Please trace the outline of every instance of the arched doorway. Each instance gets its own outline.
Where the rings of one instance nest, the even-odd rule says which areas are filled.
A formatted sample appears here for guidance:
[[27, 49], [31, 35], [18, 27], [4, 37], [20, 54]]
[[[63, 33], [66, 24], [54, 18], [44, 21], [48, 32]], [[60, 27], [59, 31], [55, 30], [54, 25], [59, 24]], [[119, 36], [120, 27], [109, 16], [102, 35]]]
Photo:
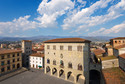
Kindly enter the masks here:
[[64, 70], [61, 69], [59, 72], [59, 77], [64, 78], [65, 80], [65, 75]]
[[77, 82], [80, 84], [84, 84], [85, 80], [85, 78], [82, 74], [78, 74], [77, 77]]
[[51, 74], [50, 71], [50, 67], [48, 65], [46, 68], [46, 73]]
[[52, 69], [52, 74], [56, 76], [57, 76], [57, 69], [55, 68]]
[[100, 72], [96, 70], [90, 70], [89, 73], [89, 77], [90, 81], [89, 84], [100, 84], [100, 78], [101, 80]]
[[17, 67], [17, 69], [20, 68], [20, 64], [18, 62]]
[[71, 71], [67, 73], [67, 79], [71, 81], [74, 81], [74, 76], [72, 72]]

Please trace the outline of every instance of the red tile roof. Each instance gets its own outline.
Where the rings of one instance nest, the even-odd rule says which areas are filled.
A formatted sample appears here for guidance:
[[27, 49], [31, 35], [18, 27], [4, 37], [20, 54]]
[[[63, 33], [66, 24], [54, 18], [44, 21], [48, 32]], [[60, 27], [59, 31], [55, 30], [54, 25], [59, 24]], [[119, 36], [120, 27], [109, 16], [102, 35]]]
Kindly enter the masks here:
[[118, 49], [125, 48], [125, 44], [120, 45], [113, 48]]
[[57, 38], [59, 39], [54, 39], [46, 41], [43, 42], [45, 43], [78, 43], [91, 42], [91, 41], [85, 39], [79, 38]]
[[100, 49], [96, 49], [93, 51], [95, 55], [100, 55], [106, 52], [104, 51], [106, 50]]
[[125, 39], [125, 37], [116, 37], [118, 38], [113, 38], [109, 40], [120, 39]]
[[119, 56], [125, 59], [125, 53], [120, 55]]
[[44, 54], [42, 53], [34, 53], [29, 56], [41, 57], [44, 57]]
[[23, 52], [20, 50], [14, 50], [11, 49], [7, 50], [0, 50], [0, 54], [5, 54], [12, 53]]
[[31, 40], [21, 40], [27, 42], [31, 42]]

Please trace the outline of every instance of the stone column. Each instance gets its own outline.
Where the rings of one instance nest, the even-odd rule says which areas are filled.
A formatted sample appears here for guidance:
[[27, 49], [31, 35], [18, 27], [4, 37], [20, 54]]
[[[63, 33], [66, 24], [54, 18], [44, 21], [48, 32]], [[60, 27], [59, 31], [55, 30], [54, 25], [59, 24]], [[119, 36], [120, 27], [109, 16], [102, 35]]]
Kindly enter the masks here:
[[57, 76], [59, 79], [59, 70], [57, 70]]
[[65, 74], [65, 80], [67, 80], [67, 73], [63, 73]]
[[52, 69], [52, 67], [50, 70], [51, 75], [53, 75], [52, 72], [53, 74]]
[[74, 76], [74, 83], [76, 83], [76, 76]]
[[46, 65], [44, 68], [44, 72], [46, 75]]

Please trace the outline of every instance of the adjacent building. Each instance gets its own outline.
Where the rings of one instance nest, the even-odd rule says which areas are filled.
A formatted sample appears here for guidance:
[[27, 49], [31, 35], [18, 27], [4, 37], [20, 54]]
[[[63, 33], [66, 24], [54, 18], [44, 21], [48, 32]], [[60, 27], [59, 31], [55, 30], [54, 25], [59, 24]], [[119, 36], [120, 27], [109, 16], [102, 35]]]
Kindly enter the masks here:
[[119, 56], [119, 66], [124, 72], [125, 70], [125, 53], [120, 55]]
[[32, 53], [32, 41], [30, 40], [22, 40], [22, 63], [23, 67], [29, 67], [29, 57]]
[[84, 81], [87, 84], [89, 84], [89, 67], [90, 51], [90, 42], [91, 41], [80, 38], [62, 38], [58, 39], [54, 39], [50, 40], [44, 42], [45, 48], [44, 47], [45, 53], [45, 70], [44, 70], [46, 74], [49, 74], [55, 76], [59, 78], [62, 78], [66, 80], [72, 81], [76, 83], [80, 83], [84, 84]]
[[4, 73], [10, 72], [17, 69], [22, 67], [22, 51], [20, 50], [0, 50], [0, 76], [2, 74], [6, 74]]
[[42, 53], [33, 53], [35, 54], [31, 54], [29, 60], [30, 58], [30, 68], [33, 68], [40, 69], [44, 68], [44, 54]]

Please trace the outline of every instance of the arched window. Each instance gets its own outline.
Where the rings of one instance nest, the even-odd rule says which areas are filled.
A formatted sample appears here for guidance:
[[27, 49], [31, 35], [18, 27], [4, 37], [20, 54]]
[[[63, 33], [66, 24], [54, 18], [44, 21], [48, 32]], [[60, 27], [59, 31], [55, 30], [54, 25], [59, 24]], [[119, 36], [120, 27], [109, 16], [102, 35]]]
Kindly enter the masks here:
[[53, 65], [56, 65], [56, 60], [53, 60]]
[[72, 63], [70, 61], [68, 64], [68, 68], [72, 68]]
[[82, 70], [82, 65], [80, 64], [78, 64], [78, 70]]
[[47, 58], [47, 63], [50, 64], [50, 60], [48, 59]]
[[64, 66], [64, 64], [62, 60], [60, 62], [60, 67], [63, 68]]

